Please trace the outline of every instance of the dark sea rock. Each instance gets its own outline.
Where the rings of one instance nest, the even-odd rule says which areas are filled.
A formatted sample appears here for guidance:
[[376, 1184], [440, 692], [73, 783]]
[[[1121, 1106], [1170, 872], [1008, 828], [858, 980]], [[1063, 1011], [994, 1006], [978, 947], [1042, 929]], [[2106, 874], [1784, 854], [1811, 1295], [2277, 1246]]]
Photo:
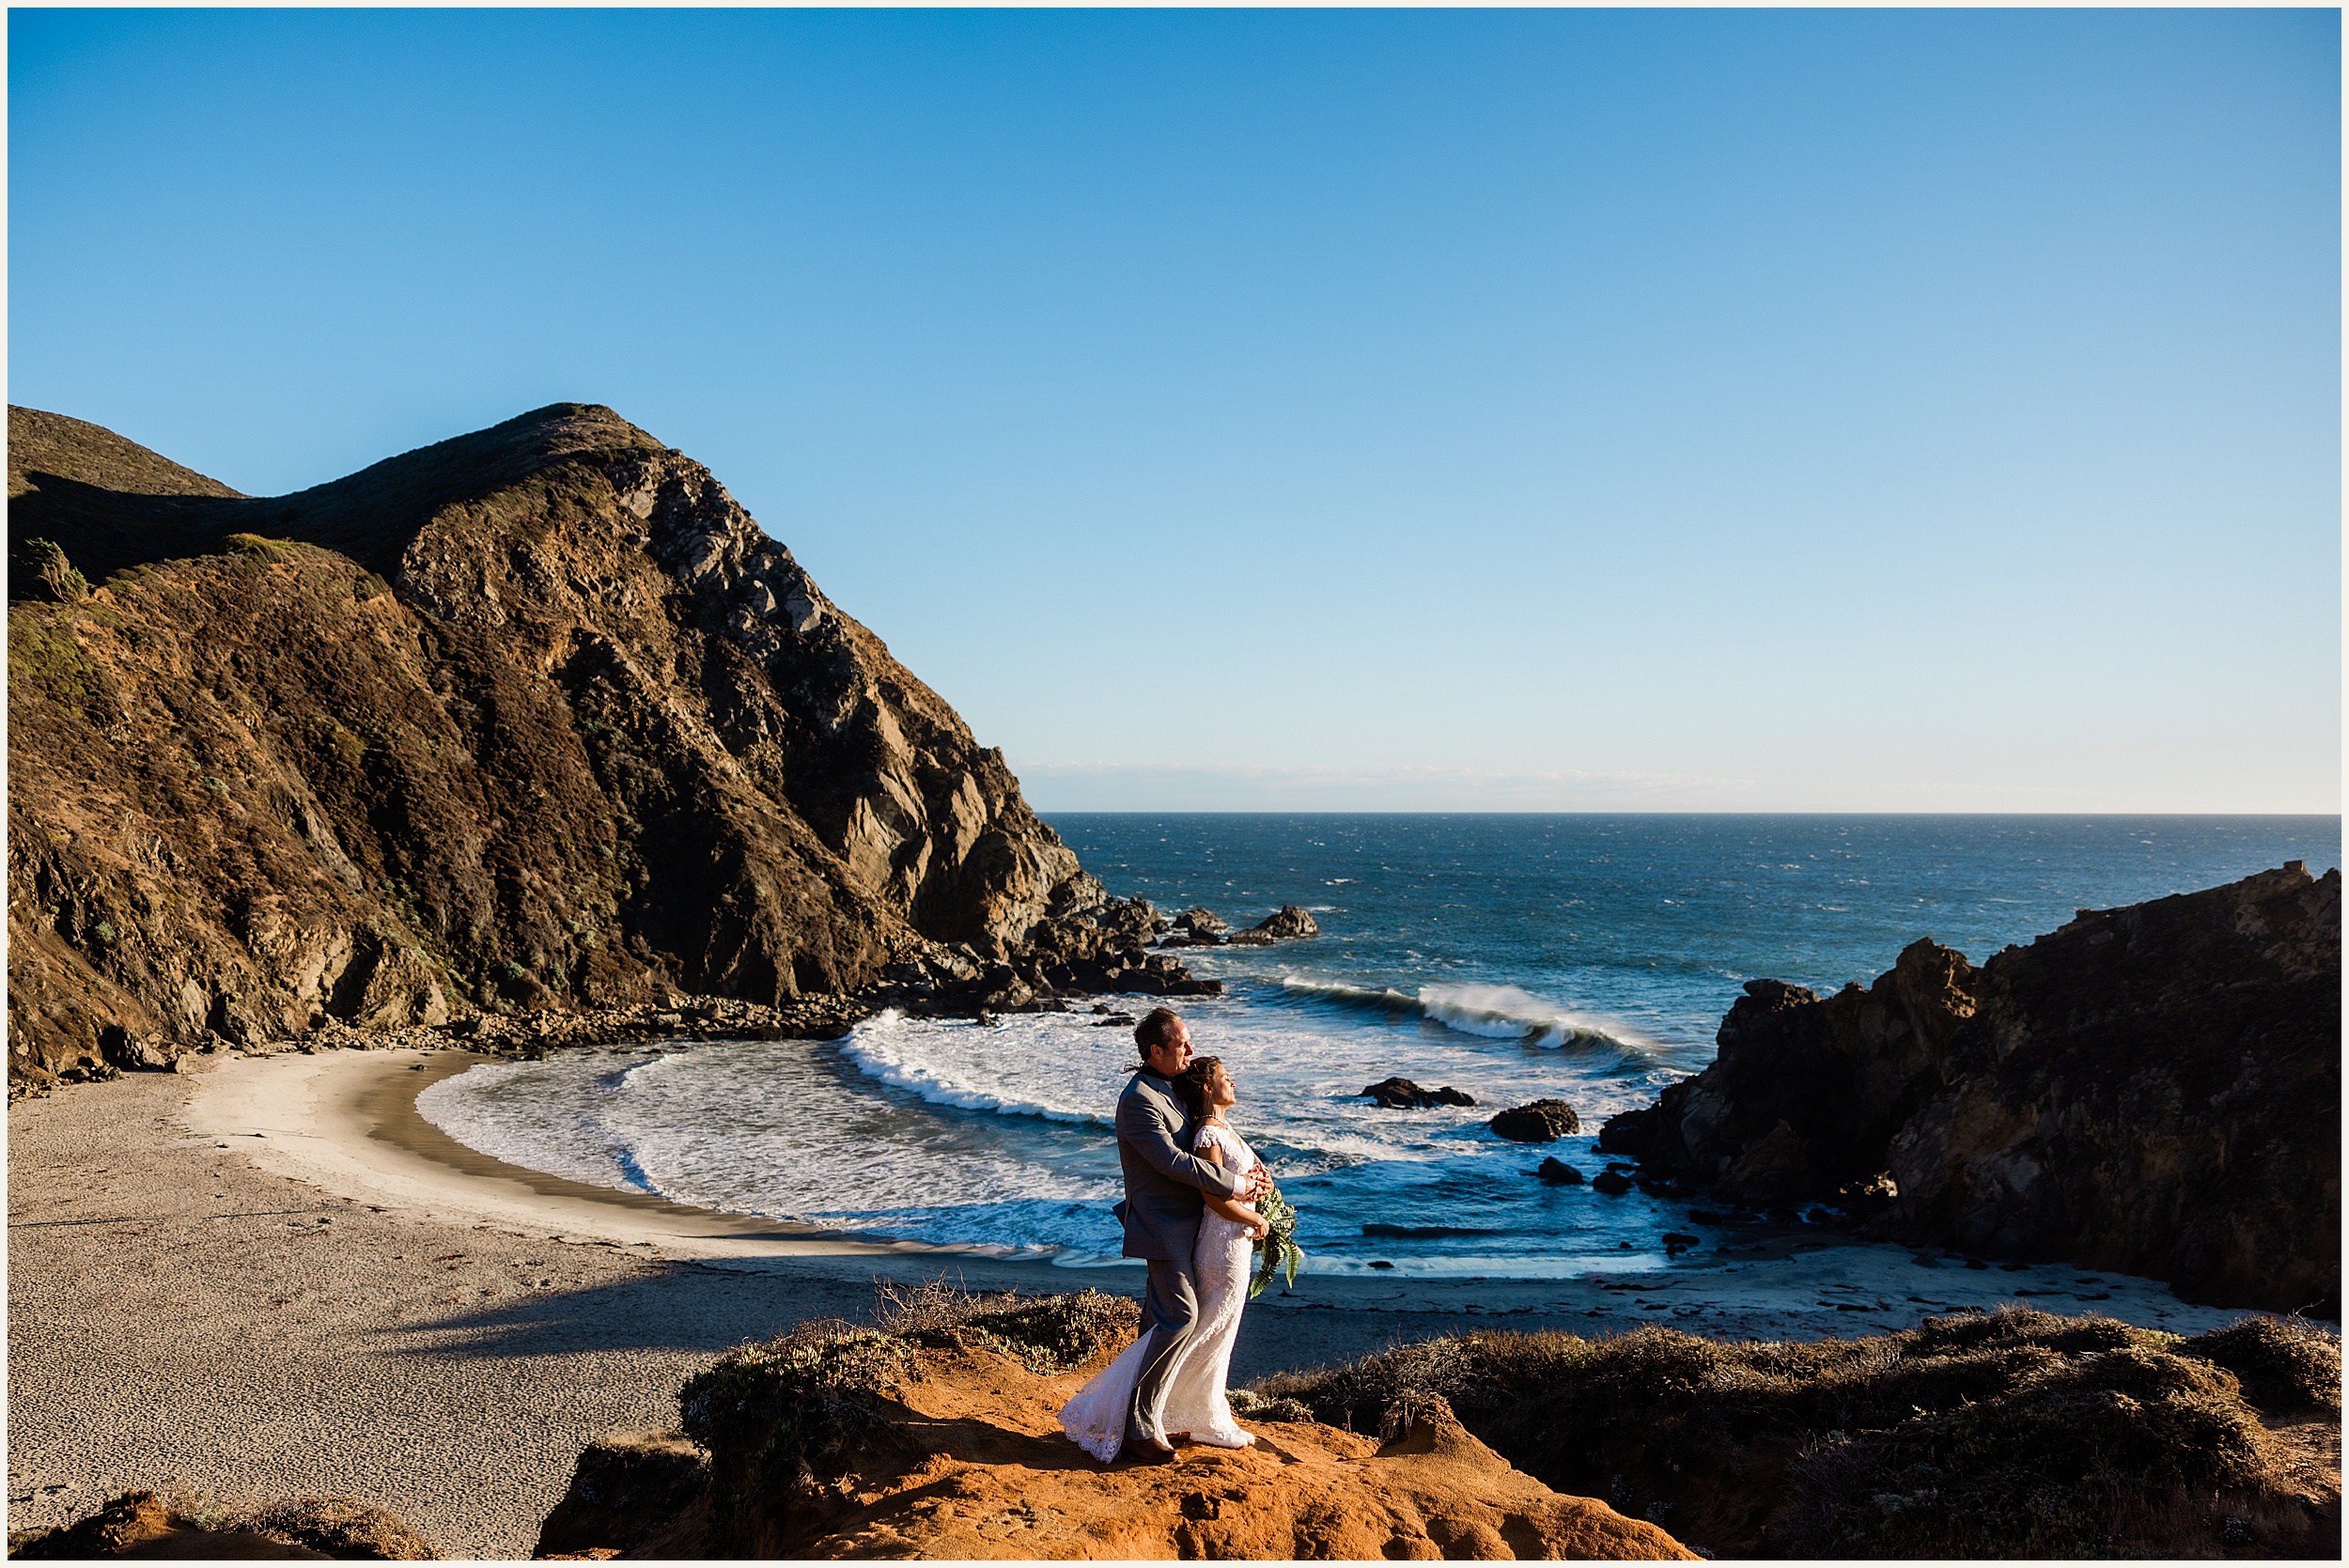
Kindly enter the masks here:
[[1555, 1185], [1583, 1185], [1585, 1178], [1579, 1170], [1549, 1156], [1542, 1161], [1535, 1173], [1544, 1182]]
[[1434, 1090], [1423, 1089], [1413, 1081], [1398, 1077], [1392, 1077], [1380, 1082], [1366, 1086], [1360, 1094], [1371, 1098], [1385, 1109], [1423, 1109], [1440, 1105], [1475, 1106], [1475, 1099], [1463, 1092], [1449, 1086]]
[[1591, 1179], [1591, 1185], [1595, 1191], [1611, 1196], [1624, 1194], [1632, 1190], [1632, 1181], [1617, 1171], [1608, 1170]]
[[1262, 946], [1280, 941], [1320, 936], [1319, 927], [1309, 912], [1295, 905], [1284, 905], [1276, 912], [1250, 929], [1233, 934], [1228, 939], [1232, 945]]
[[1545, 1098], [1501, 1111], [1489, 1120], [1488, 1126], [1497, 1136], [1521, 1142], [1546, 1142], [1579, 1131], [1579, 1118], [1570, 1105], [1563, 1100]]
[[1193, 938], [1220, 938], [1231, 932], [1231, 924], [1203, 907], [1193, 906], [1173, 920], [1174, 927]]
[[1644, 1172], [1707, 1184], [1717, 1194], [1757, 1205], [1839, 1199], [1893, 1240], [2159, 1277], [2193, 1300], [2338, 1314], [2340, 1253], [2340, 873], [2314, 879], [2296, 862], [2221, 888], [2094, 912], [1975, 968], [1956, 952], [1920, 940], [1868, 989], [1852, 985], [1829, 999], [1774, 981], [1752, 981], [1721, 1025], [1718, 1061], [1645, 1109], [1609, 1119], [1599, 1147], [1640, 1159]]

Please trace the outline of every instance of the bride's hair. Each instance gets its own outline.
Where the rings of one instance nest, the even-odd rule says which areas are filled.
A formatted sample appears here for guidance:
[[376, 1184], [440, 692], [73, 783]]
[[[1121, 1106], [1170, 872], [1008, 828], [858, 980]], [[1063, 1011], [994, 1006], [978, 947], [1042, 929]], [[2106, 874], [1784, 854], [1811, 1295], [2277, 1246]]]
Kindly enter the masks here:
[[1183, 1073], [1174, 1080], [1174, 1086], [1193, 1118], [1204, 1118], [1209, 1111], [1209, 1094], [1215, 1072], [1221, 1065], [1221, 1058], [1213, 1056], [1194, 1057]]

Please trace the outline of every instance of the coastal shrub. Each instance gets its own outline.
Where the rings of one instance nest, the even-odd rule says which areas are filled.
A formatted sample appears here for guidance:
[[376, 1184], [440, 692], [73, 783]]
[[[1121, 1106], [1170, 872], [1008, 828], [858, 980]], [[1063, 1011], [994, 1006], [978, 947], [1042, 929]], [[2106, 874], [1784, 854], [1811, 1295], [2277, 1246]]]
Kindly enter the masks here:
[[927, 1349], [975, 1343], [1017, 1356], [1034, 1374], [1048, 1375], [1078, 1366], [1106, 1347], [1129, 1342], [1139, 1331], [1139, 1308], [1130, 1298], [1108, 1296], [1091, 1288], [1066, 1295], [1028, 1297], [1016, 1291], [993, 1295], [969, 1293], [935, 1279], [910, 1287], [887, 1281], [876, 1282], [877, 1308], [883, 1327]]
[[249, 1532], [321, 1552], [331, 1558], [391, 1560], [430, 1560], [439, 1558], [431, 1545], [400, 1519], [381, 1509], [346, 1498], [307, 1498], [267, 1505], [227, 1517], [222, 1528]]
[[8, 621], [8, 656], [9, 688], [12, 699], [27, 697], [44, 700], [64, 712], [88, 722], [101, 722], [112, 717], [113, 706], [106, 680], [86, 655], [64, 613], [37, 606], [11, 607]]
[[315, 547], [291, 539], [272, 538], [250, 533], [228, 533], [221, 537], [222, 553], [263, 564], [289, 561], [303, 555], [317, 555], [324, 553]]
[[23, 539], [11, 565], [11, 573], [20, 597], [43, 598], [55, 602], [72, 602], [86, 597], [89, 588], [84, 574], [72, 565], [57, 542], [41, 536]]
[[[1366, 1433], [1390, 1428], [1425, 1395], [1444, 1397], [1464, 1425], [1513, 1463], [1562, 1492], [1604, 1498], [1625, 1514], [1662, 1520], [1685, 1543], [1721, 1554], [1886, 1557], [2187, 1554], [2263, 1540], [2309, 1551], [2323, 1521], [2298, 1499], [2309, 1486], [2218, 1354], [2232, 1356], [2305, 1401], [2328, 1363], [2337, 1398], [2339, 1351], [2320, 1335], [2237, 1325], [2198, 1357], [2177, 1336], [2113, 1321], [2012, 1309], [1934, 1317], [1907, 1332], [1802, 1343], [1719, 1343], [1654, 1325], [1595, 1341], [1561, 1333], [1480, 1333], [1400, 1346], [1344, 1367], [1265, 1378], [1251, 1390], [1259, 1401], [1295, 1401], [1322, 1421]], [[2147, 1511], [2145, 1498], [2201, 1498], [2207, 1506]], [[2241, 1541], [2217, 1533], [2234, 1517]]]
[[2340, 1337], [2303, 1319], [2246, 1318], [2231, 1326], [2185, 1340], [2175, 1347], [2180, 1355], [2203, 1358], [2227, 1369], [2240, 1380], [2245, 1398], [2270, 1413], [2318, 1410], [2339, 1413], [2341, 1406], [2341, 1372]]

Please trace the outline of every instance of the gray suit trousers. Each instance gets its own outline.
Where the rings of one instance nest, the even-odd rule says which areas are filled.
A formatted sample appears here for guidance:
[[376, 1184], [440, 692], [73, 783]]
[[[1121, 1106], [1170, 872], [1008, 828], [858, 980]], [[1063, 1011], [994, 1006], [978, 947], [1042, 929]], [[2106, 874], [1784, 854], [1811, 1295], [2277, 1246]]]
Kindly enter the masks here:
[[1161, 1424], [1167, 1382], [1177, 1355], [1197, 1326], [1199, 1315], [1198, 1295], [1190, 1259], [1176, 1261], [1154, 1259], [1147, 1261], [1147, 1288], [1143, 1308], [1142, 1331], [1150, 1340], [1127, 1416], [1124, 1443], [1130, 1450], [1145, 1444], [1169, 1445]]

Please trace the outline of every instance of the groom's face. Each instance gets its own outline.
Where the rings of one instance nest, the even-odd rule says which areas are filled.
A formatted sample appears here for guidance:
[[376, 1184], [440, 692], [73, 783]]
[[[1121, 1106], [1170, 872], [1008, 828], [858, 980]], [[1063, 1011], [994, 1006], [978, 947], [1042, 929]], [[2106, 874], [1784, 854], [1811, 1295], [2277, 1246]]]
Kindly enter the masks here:
[[1190, 1063], [1193, 1054], [1187, 1025], [1178, 1019], [1174, 1023], [1172, 1037], [1167, 1043], [1151, 1047], [1148, 1059], [1152, 1069], [1158, 1075], [1171, 1079], [1180, 1075]]

